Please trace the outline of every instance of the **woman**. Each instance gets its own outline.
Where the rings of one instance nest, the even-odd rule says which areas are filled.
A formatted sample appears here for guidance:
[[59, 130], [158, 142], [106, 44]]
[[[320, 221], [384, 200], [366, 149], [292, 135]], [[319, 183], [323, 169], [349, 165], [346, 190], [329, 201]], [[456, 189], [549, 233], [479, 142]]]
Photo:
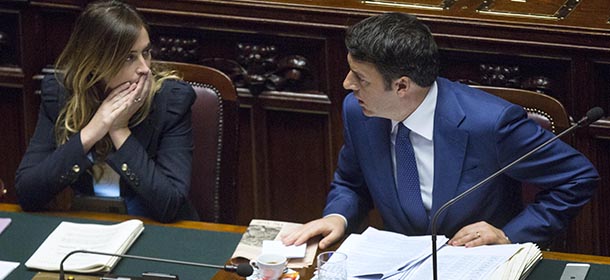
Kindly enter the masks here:
[[73, 194], [120, 197], [125, 201], [128, 214], [150, 217], [162, 222], [169, 222], [178, 219], [197, 219], [196, 213], [188, 202], [192, 159], [191, 106], [196, 96], [192, 88], [170, 72], [158, 72], [151, 68], [151, 47], [147, 25], [135, 9], [120, 1], [107, 1], [90, 4], [77, 20], [75, 28], [67, 45], [56, 62], [57, 74], [44, 77], [42, 84], [42, 101], [36, 130], [16, 174], [16, 186], [19, 202], [25, 211], [70, 208]]

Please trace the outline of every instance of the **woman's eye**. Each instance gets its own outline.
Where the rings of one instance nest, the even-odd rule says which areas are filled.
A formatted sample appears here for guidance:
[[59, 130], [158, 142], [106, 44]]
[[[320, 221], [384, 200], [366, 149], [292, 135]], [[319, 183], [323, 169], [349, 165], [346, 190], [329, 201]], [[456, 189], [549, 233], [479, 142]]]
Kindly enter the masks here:
[[135, 56], [131, 54], [127, 56], [126, 61], [129, 62], [133, 61], [135, 58]]

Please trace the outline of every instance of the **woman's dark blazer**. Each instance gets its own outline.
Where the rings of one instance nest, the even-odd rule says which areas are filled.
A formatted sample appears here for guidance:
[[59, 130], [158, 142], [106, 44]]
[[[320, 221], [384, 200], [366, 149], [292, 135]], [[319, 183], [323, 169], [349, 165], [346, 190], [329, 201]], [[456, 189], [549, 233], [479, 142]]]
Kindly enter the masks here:
[[[191, 108], [196, 96], [191, 86], [182, 81], [166, 80], [154, 98], [149, 116], [141, 123], [131, 129], [132, 133], [118, 150], [108, 155], [106, 161], [110, 167], [120, 175], [121, 196], [127, 199], [134, 199], [144, 207], [145, 215], [162, 222], [168, 222], [180, 219], [197, 219], [197, 214], [188, 199], [190, 184], [193, 142], [191, 127]], [[61, 191], [70, 186], [78, 193], [93, 194], [93, 188], [91, 172], [92, 162], [84, 152], [79, 133], [72, 135], [66, 143], [58, 147], [56, 144], [54, 126], [60, 110], [65, 103], [67, 92], [53, 74], [43, 78], [40, 110], [36, 129], [16, 174], [16, 185], [18, 200], [22, 208], [27, 211], [43, 210]]]

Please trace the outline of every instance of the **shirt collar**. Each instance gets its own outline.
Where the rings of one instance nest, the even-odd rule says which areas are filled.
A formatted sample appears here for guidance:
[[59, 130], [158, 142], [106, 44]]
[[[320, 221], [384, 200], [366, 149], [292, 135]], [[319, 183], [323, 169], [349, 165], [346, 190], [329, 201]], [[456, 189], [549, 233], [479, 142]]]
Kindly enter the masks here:
[[[430, 141], [432, 140], [433, 136], [434, 118], [438, 93], [437, 81], [435, 81], [430, 88], [427, 95], [422, 102], [412, 114], [402, 122], [402, 123], [412, 131]], [[392, 120], [392, 129], [393, 133], [396, 129], [396, 126], [399, 122]]]

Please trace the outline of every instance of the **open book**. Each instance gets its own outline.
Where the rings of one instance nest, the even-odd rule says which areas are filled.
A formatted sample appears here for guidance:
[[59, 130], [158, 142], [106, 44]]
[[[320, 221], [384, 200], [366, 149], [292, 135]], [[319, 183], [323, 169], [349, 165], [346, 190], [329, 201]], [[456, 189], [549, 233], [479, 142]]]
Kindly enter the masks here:
[[[282, 246], [280, 240], [282, 234], [289, 232], [302, 224], [288, 222], [256, 219], [252, 219], [246, 231], [243, 235], [234, 252], [232, 258], [244, 258], [250, 260], [256, 259], [264, 250], [275, 250], [272, 252], [285, 255], [289, 259], [288, 268], [302, 268], [311, 265], [315, 256], [317, 248], [317, 240], [309, 240], [304, 249], [298, 248], [290, 248], [296, 246], [290, 246], [282, 248], [277, 248]], [[265, 251], [265, 253], [272, 253], [271, 251]], [[275, 243], [269, 242], [270, 241], [275, 241]]]
[[[431, 236], [419, 236], [411, 237], [391, 232], [369, 228], [361, 234], [351, 234], [337, 250], [348, 254], [347, 269], [349, 279], [432, 279]], [[534, 266], [543, 257], [539, 249], [534, 243], [480, 246], [469, 248], [445, 245], [447, 238], [440, 235], [437, 239], [438, 256], [438, 279], [522, 279], [526, 277]]]
[[[115, 224], [109, 225], [64, 222], [60, 223], [57, 227], [45, 240], [28, 260], [24, 265], [29, 268], [50, 271], [59, 271], [60, 264], [63, 258], [69, 253], [76, 250], [86, 250], [117, 254], [124, 254], [130, 247], [144, 229], [142, 221], [134, 219]], [[102, 271], [109, 272], [120, 259], [116, 257], [89, 254], [78, 253], [69, 257], [64, 263], [64, 270], [68, 271], [84, 273], [98, 272]]]

